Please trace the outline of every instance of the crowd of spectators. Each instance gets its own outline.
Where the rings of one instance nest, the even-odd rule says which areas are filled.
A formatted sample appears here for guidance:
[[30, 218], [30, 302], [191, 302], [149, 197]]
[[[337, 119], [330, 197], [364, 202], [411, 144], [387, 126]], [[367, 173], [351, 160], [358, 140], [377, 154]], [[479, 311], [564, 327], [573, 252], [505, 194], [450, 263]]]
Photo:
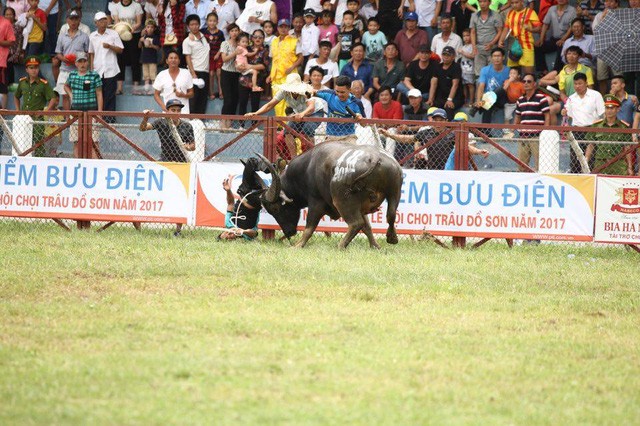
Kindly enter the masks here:
[[[277, 116], [285, 116], [293, 98], [277, 94], [293, 73], [314, 88], [302, 97], [317, 93], [324, 103], [297, 101], [293, 114], [317, 116], [320, 112], [316, 105], [324, 105], [324, 115], [332, 116], [327, 103], [340, 77], [348, 77], [363, 117], [403, 119], [426, 118], [427, 108], [442, 109], [450, 122], [462, 108], [472, 116], [481, 112], [483, 123], [495, 123], [500, 109], [506, 124], [555, 125], [561, 120], [569, 124], [590, 125], [605, 119], [603, 96], [612, 92], [620, 102], [618, 119], [637, 128], [640, 118], [637, 96], [640, 92], [640, 69], [622, 74], [594, 54], [594, 31], [612, 10], [622, 7], [618, 0], [586, 0], [571, 5], [569, 0], [443, 0], [295, 0], [115, 0], [93, 15], [93, 31], [81, 22], [82, 6], [65, 4], [65, 19], [58, 19], [58, 9], [65, 0], [7, 0], [0, 22], [0, 104], [6, 108], [7, 87], [16, 82], [14, 68], [25, 63], [26, 58], [36, 57], [38, 62], [52, 61], [55, 82], [50, 82], [60, 98], [60, 107], [115, 111], [118, 95], [129, 89], [124, 83], [125, 68], [130, 67], [133, 95], [151, 95], [162, 112], [170, 99], [178, 99], [184, 104], [183, 113], [206, 113], [209, 100], [221, 99], [223, 116], [260, 112], [263, 99]], [[72, 75], [78, 74], [77, 61], [87, 55], [87, 71], [98, 74], [95, 102], [75, 103]], [[603, 107], [587, 119], [578, 105], [586, 102], [585, 97]], [[521, 160], [536, 157], [535, 144], [523, 144]], [[519, 138], [533, 138], [537, 132], [519, 132]], [[629, 0], [628, 8], [640, 8], [640, 0]], [[232, 123], [226, 119], [220, 126], [231, 127]], [[513, 137], [513, 132], [505, 131], [503, 137]], [[588, 91], [582, 90], [583, 75]]]

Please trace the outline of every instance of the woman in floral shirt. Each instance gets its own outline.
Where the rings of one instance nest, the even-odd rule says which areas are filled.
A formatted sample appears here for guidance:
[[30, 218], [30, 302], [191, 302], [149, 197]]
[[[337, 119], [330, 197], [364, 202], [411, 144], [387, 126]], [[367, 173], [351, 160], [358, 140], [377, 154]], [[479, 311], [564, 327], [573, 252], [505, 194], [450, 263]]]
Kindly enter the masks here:
[[[264, 46], [265, 34], [263, 30], [258, 29], [253, 32], [251, 38], [252, 44], [249, 50], [250, 52], [259, 51], [256, 55], [250, 58], [248, 62], [250, 68], [258, 70], [260, 73], [258, 77], [258, 83], [261, 87], [265, 87], [265, 80], [268, 74], [270, 62], [269, 49]], [[260, 99], [262, 92], [252, 91], [252, 87], [251, 74], [240, 76], [239, 99], [238, 97], [239, 108], [238, 115], [244, 115], [247, 111], [247, 102], [251, 100], [251, 112], [257, 111], [260, 105]]]

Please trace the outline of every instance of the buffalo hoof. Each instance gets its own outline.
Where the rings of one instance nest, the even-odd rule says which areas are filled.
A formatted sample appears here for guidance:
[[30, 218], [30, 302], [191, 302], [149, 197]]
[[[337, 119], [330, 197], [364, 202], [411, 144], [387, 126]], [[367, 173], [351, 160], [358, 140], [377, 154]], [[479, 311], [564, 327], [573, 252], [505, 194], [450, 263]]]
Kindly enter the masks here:
[[397, 244], [398, 242], [398, 238], [396, 234], [395, 233], [393, 234], [388, 234], [386, 238], [387, 243], [392, 244]]

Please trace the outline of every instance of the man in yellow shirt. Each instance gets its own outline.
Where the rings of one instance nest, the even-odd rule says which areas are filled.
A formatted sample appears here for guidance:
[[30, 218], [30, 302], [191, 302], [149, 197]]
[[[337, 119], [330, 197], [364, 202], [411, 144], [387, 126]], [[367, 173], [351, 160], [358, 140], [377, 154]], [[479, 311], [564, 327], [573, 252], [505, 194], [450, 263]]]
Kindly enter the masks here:
[[[285, 82], [287, 76], [293, 72], [297, 72], [297, 69], [302, 62], [303, 58], [299, 39], [289, 34], [290, 27], [290, 23], [288, 19], [280, 19], [278, 22], [278, 36], [272, 41], [270, 49], [270, 55], [272, 59], [271, 70], [270, 75], [266, 81], [271, 83], [274, 97], [277, 92], [277, 87]], [[275, 116], [285, 116], [286, 103], [283, 101], [274, 107]]]

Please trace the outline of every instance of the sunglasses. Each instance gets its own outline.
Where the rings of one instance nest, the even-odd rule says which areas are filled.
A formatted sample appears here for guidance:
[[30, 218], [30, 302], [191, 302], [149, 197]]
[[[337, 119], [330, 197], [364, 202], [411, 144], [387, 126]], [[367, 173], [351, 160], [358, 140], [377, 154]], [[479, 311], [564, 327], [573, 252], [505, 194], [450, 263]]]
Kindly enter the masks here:
[[260, 35], [256, 36], [255, 35], [251, 37], [253, 38], [251, 39], [264, 39], [264, 37], [262, 36], [258, 36]]

